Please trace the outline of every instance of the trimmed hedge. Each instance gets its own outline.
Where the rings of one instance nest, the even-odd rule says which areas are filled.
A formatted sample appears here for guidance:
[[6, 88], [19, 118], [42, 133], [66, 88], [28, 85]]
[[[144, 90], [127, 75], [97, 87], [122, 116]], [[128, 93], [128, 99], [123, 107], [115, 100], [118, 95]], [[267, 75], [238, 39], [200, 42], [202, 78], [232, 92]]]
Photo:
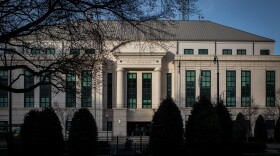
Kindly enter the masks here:
[[70, 150], [70, 154], [73, 156], [79, 156], [77, 155], [88, 156], [92, 156], [97, 155], [97, 143], [98, 145], [97, 139], [98, 141], [97, 132], [97, 127], [94, 118], [90, 112], [87, 108], [82, 108], [75, 112], [75, 113], [72, 119], [71, 124], [69, 131], [68, 145]]
[[280, 141], [280, 117], [279, 117], [276, 123], [274, 130], [274, 137], [279, 143]]
[[62, 127], [61, 125], [58, 117], [52, 108], [46, 108], [41, 111], [36, 110], [32, 110], [28, 113], [26, 114], [24, 118], [24, 122], [22, 125], [21, 129], [20, 138], [21, 140], [23, 153], [27, 155], [55, 155], [53, 156], [59, 155], [63, 148], [64, 144], [62, 131]]
[[152, 124], [150, 139], [150, 147], [152, 154], [156, 156], [159, 155], [180, 155], [182, 154], [183, 142], [183, 123], [180, 111], [176, 104], [175, 103], [172, 98], [166, 98], [168, 99], [163, 99], [158, 109], [153, 117]]
[[239, 142], [247, 140], [246, 139], [247, 130], [246, 121], [244, 115], [240, 112], [237, 116], [235, 122], [234, 121], [233, 132], [233, 139], [235, 142]]
[[194, 104], [193, 108], [189, 117], [188, 122], [186, 126], [186, 134], [185, 132], [186, 140], [186, 148], [189, 152], [190, 153], [206, 154], [213, 153], [213, 154], [220, 150], [218, 145], [221, 143], [221, 127], [219, 119], [214, 107], [210, 100], [206, 98], [201, 97], [199, 101]]
[[255, 128], [254, 126], [254, 131], [255, 139], [258, 141], [265, 142], [267, 140], [268, 134], [266, 127], [266, 124], [264, 119], [262, 115], [259, 115], [256, 121]]

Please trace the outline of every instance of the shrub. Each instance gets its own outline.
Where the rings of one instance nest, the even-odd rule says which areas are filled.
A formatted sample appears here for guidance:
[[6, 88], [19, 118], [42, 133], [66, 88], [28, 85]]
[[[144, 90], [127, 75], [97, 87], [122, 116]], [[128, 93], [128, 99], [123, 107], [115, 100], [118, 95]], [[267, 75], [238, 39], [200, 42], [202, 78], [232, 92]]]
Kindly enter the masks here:
[[214, 107], [211, 102], [207, 99], [202, 97], [199, 101], [195, 103], [192, 110], [188, 120], [188, 124], [186, 126], [186, 135], [185, 133], [187, 145], [186, 143], [186, 149], [189, 149], [191, 153], [194, 152], [200, 154], [204, 154], [213, 152], [217, 152], [219, 150], [217, 146], [220, 143], [221, 139], [221, 132], [220, 123]]
[[233, 139], [236, 143], [237, 142], [245, 141], [246, 137], [247, 131], [246, 121], [244, 115], [241, 113], [239, 113], [236, 118], [235, 123], [234, 121], [233, 132]]
[[97, 128], [96, 123], [92, 115], [87, 108], [82, 108], [75, 112], [75, 113], [72, 119], [71, 124], [69, 131], [69, 138], [68, 143], [71, 155], [75, 155], [75, 156], [79, 155], [88, 156], [93, 156], [97, 154]]
[[262, 115], [259, 115], [256, 121], [256, 123], [254, 129], [254, 134], [257, 141], [265, 142], [267, 139], [268, 135], [266, 127], [265, 121]]
[[182, 151], [183, 143], [183, 123], [180, 111], [176, 104], [174, 102], [171, 98], [166, 98], [168, 99], [163, 99], [160, 105], [153, 118], [152, 122], [152, 126], [150, 138], [150, 145], [151, 151], [153, 155], [180, 155]]
[[279, 143], [280, 141], [280, 117], [279, 117], [276, 123], [274, 130], [274, 137]]
[[221, 126], [221, 142], [225, 144], [230, 143], [232, 141], [233, 125], [233, 124], [230, 112], [226, 106], [225, 106], [223, 101], [221, 101], [216, 105], [215, 109], [219, 119]]
[[59, 155], [62, 149], [64, 144], [63, 139], [62, 128], [59, 120], [56, 114], [53, 109], [49, 108], [45, 108], [45, 109], [41, 111], [35, 110], [31, 110], [26, 116], [25, 114], [24, 122], [21, 129], [21, 140], [23, 148], [23, 152], [26, 154], [31, 155]]

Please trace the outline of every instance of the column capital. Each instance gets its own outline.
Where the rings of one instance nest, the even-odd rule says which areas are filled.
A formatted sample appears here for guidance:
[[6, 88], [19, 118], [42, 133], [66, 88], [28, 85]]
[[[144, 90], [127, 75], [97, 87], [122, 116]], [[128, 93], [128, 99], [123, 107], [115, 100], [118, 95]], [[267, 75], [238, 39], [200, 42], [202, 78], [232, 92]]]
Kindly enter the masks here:
[[161, 71], [161, 68], [159, 67], [157, 67], [153, 70], [156, 71]]
[[119, 67], [115, 70], [118, 71], [124, 71], [124, 68], [120, 67]]

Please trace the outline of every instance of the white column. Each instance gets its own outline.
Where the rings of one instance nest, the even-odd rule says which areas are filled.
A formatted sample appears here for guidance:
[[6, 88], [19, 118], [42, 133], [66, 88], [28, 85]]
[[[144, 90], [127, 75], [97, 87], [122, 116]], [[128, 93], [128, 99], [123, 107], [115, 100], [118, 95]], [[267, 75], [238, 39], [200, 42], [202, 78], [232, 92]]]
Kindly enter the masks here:
[[124, 108], [124, 69], [122, 68], [117, 68], [117, 95], [116, 93], [117, 99], [116, 108]]
[[160, 103], [161, 93], [161, 68], [155, 68], [154, 72], [155, 80], [155, 90], [154, 95], [155, 93], [154, 97], [155, 101], [152, 103], [156, 104], [152, 107], [154, 108], [158, 108]]

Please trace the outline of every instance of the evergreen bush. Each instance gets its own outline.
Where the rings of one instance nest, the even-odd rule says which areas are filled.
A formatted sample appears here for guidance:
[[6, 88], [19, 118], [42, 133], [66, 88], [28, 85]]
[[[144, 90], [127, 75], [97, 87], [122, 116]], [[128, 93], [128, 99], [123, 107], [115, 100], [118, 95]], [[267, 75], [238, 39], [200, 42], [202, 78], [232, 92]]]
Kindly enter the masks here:
[[274, 130], [274, 137], [279, 143], [280, 141], [280, 117], [279, 117], [276, 123]]
[[221, 101], [216, 105], [215, 109], [219, 119], [221, 126], [221, 142], [226, 145], [227, 143], [231, 143], [232, 141], [233, 127], [233, 123], [230, 112], [226, 106], [225, 106], [223, 101]]
[[158, 109], [155, 113], [153, 117], [152, 124], [150, 139], [150, 147], [152, 154], [156, 156], [161, 155], [180, 155], [182, 154], [183, 142], [183, 123], [181, 114], [179, 109], [175, 103], [172, 98], [167, 98], [162, 100], [160, 105]]
[[209, 99], [202, 97], [194, 104], [194, 105], [188, 120], [188, 122], [186, 126], [186, 134], [185, 132], [186, 140], [186, 149], [188, 149], [190, 153], [205, 154], [214, 153], [218, 151], [219, 149], [218, 144], [220, 144], [221, 140], [221, 129], [220, 122], [213, 105]]
[[246, 139], [247, 130], [246, 121], [244, 115], [240, 112], [237, 116], [235, 122], [234, 121], [233, 132], [233, 139], [235, 142], [239, 142], [247, 140]]
[[259, 115], [257, 119], [255, 124], [254, 131], [255, 138], [257, 141], [264, 142], [267, 140], [268, 134], [266, 127], [266, 124], [264, 119], [262, 115]]
[[94, 118], [90, 112], [87, 108], [82, 108], [75, 112], [75, 113], [72, 119], [71, 124], [69, 131], [68, 145], [72, 156], [76, 156], [80, 155], [85, 156], [93, 156], [97, 155], [97, 139], [98, 141], [97, 134], [97, 128], [96, 123]]
[[25, 115], [24, 122], [21, 128], [21, 131], [20, 136], [24, 154], [33, 155], [45, 155], [43, 156], [53, 155], [55, 156], [60, 154], [60, 153], [63, 148], [64, 144], [62, 131], [62, 127], [58, 117], [52, 108], [46, 108], [41, 111], [36, 110], [32, 110], [28, 113]]

